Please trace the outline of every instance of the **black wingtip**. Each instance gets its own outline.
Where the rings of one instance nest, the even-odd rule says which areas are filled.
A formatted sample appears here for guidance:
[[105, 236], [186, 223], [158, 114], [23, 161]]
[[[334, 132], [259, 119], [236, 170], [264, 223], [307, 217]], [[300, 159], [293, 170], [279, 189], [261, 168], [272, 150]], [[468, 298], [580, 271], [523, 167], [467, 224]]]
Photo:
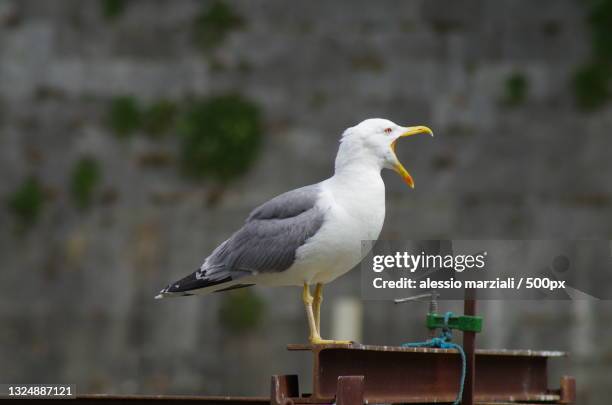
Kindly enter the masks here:
[[[232, 277], [226, 277], [216, 280], [212, 280], [205, 278], [198, 278], [198, 273], [197, 271], [175, 282], [168, 285], [155, 296], [155, 299], [160, 299], [168, 297], [188, 296], [195, 295], [188, 292], [218, 285], [221, 285], [233, 280]], [[238, 289], [242, 287], [234, 287]]]

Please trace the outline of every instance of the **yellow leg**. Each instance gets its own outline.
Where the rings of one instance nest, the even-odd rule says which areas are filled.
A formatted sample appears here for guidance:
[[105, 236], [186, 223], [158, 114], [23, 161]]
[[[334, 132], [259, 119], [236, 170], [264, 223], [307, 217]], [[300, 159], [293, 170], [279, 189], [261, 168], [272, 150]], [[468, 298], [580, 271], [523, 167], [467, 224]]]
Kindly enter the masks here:
[[316, 283], [313, 305], [314, 316], [316, 327], [320, 334], [321, 330], [320, 325], [320, 314], [321, 304], [323, 300], [323, 285], [320, 283]]
[[313, 312], [313, 298], [310, 293], [310, 289], [308, 284], [304, 282], [302, 297], [306, 312], [309, 328], [309, 340], [312, 344], [312, 342], [318, 339], [320, 340], [320, 336], [317, 328], [316, 323]]
[[[348, 345], [354, 343], [346, 340], [332, 340], [322, 339], [320, 335], [317, 323], [318, 315], [316, 320], [313, 309], [313, 301], [315, 301], [310, 293], [310, 289], [308, 284], [304, 283], [302, 298], [304, 303], [309, 326], [309, 342], [314, 345], [317, 344], [341, 344]], [[317, 295], [321, 294], [322, 286], [317, 285]], [[317, 312], [319, 312], [321, 299], [319, 297], [317, 305]]]

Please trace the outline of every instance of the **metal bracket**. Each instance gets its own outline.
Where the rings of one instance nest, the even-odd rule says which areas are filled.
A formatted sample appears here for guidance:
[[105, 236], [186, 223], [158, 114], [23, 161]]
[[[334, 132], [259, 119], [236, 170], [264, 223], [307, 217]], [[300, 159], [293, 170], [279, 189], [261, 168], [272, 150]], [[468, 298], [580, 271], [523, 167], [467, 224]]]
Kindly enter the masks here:
[[444, 319], [444, 315], [436, 313], [428, 313], [426, 319], [426, 325], [428, 329], [434, 329], [447, 327], [451, 329], [458, 330], [465, 332], [473, 332], [478, 333], [482, 331], [483, 318], [479, 316], [470, 316], [466, 315], [456, 316], [451, 316], [448, 320], [448, 325], [445, 325]]
[[444, 315], [438, 313], [438, 298], [440, 294], [434, 291], [406, 298], [395, 299], [394, 301], [396, 304], [408, 302], [421, 301], [421, 302], [429, 300], [429, 312], [426, 317], [426, 327], [431, 330], [440, 329], [446, 327], [451, 329], [458, 330], [465, 332], [473, 332], [478, 333], [482, 331], [483, 318], [479, 316], [461, 315], [463, 316], [451, 316], [448, 321], [448, 325], [445, 325], [444, 320]]

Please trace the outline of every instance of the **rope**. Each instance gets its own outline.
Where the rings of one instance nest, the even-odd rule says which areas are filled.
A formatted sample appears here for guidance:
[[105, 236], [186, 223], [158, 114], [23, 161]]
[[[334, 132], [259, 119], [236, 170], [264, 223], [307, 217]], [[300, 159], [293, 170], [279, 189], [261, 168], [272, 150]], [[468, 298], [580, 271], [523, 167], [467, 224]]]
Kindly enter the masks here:
[[454, 315], [452, 312], [447, 312], [444, 317], [444, 326], [439, 337], [435, 337], [423, 342], [405, 343], [400, 346], [405, 347], [425, 347], [432, 348], [455, 349], [459, 352], [462, 362], [462, 368], [459, 389], [456, 399], [453, 403], [453, 405], [459, 405], [462, 399], [466, 373], [466, 355], [461, 345], [452, 342], [452, 332], [448, 325], [449, 318]]

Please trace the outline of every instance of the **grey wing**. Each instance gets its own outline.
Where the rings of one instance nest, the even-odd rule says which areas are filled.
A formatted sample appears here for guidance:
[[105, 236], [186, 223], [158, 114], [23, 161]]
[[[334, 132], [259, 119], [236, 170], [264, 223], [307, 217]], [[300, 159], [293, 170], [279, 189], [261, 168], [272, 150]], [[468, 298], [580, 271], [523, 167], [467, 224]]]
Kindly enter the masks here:
[[243, 227], [214, 250], [199, 269], [190, 275], [168, 286], [160, 292], [161, 296], [191, 291], [211, 287], [216, 291], [228, 289], [228, 283], [234, 287], [245, 286], [234, 282], [243, 277], [260, 273], [268, 273], [281, 272], [289, 268], [294, 262], [297, 249], [318, 231], [323, 224], [324, 214], [316, 205], [320, 189], [318, 184], [293, 190], [278, 196], [260, 206], [251, 212]]

